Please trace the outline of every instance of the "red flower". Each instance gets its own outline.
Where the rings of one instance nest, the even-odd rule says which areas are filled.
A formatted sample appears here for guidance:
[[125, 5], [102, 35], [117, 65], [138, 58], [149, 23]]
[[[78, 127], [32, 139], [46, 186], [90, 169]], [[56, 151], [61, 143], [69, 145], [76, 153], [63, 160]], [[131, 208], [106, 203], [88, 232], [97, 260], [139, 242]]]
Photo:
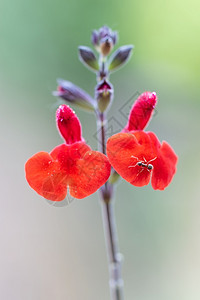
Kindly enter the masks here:
[[27, 161], [25, 166], [26, 178], [30, 186], [39, 194], [48, 200], [57, 201], [61, 201], [66, 197], [68, 188], [71, 196], [80, 199], [85, 197], [97, 191], [107, 180], [110, 174], [110, 165], [106, 156], [101, 153], [96, 151], [92, 151], [90, 147], [85, 143], [81, 135], [81, 126], [79, 120], [73, 111], [67, 105], [62, 105], [58, 108], [56, 116], [58, 128], [66, 143], [58, 146], [49, 153], [45, 152], [40, 152], [36, 154]]
[[135, 186], [143, 186], [148, 184], [150, 180], [153, 188], [161, 190], [165, 189], [171, 181], [176, 171], [176, 166], [178, 158], [174, 151], [168, 143], [163, 140], [162, 145], [155, 134], [151, 132], [144, 132], [143, 130], [151, 117], [154, 108], [156, 103], [156, 93], [145, 92], [136, 101], [131, 110], [128, 123], [122, 133], [115, 134], [115, 135], [108, 139], [107, 146], [107, 155], [112, 166], [123, 178]]

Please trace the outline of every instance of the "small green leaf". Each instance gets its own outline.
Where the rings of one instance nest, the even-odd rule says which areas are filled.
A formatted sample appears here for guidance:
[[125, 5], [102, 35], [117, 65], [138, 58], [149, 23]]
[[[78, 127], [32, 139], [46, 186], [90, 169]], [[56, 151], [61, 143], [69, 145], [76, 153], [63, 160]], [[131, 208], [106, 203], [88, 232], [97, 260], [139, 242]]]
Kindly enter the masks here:
[[108, 66], [109, 71], [113, 71], [122, 66], [127, 62], [130, 57], [132, 53], [133, 45], [127, 45], [119, 48], [113, 53], [109, 60], [109, 68]]
[[79, 57], [80, 61], [86, 65], [88, 67], [94, 71], [98, 71], [99, 69], [99, 65], [96, 57], [94, 53], [91, 48], [84, 46], [79, 46]]

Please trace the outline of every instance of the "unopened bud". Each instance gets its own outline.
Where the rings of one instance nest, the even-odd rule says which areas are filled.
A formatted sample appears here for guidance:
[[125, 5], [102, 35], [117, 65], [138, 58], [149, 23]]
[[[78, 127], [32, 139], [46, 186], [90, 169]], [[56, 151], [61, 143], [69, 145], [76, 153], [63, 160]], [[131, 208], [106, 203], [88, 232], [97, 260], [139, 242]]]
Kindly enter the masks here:
[[96, 89], [95, 94], [97, 100], [98, 108], [100, 112], [104, 112], [108, 107], [110, 103], [111, 104], [113, 97], [113, 88], [111, 84], [112, 83], [110, 83], [104, 79], [98, 84]]
[[94, 111], [96, 108], [94, 99], [83, 90], [77, 86], [72, 83], [71, 82], [60, 79], [58, 81], [58, 87], [57, 91], [53, 92], [53, 95], [56, 96], [60, 97], [70, 103], [90, 111]]
[[116, 31], [112, 31], [108, 26], [103, 26], [98, 30], [94, 30], [92, 33], [91, 39], [92, 43], [96, 48], [103, 56], [107, 56], [111, 51], [113, 47], [116, 43], [118, 38], [118, 35]]
[[92, 33], [91, 40], [92, 43], [95, 47], [98, 46], [99, 40], [99, 32], [96, 30], [95, 29]]
[[117, 41], [117, 33], [116, 31], [112, 31], [111, 28], [108, 27], [108, 26], [104, 26], [100, 28], [99, 31], [99, 40], [101, 40], [105, 38], [111, 38], [112, 40], [113, 45], [115, 45], [115, 44]]
[[102, 40], [100, 44], [100, 51], [103, 56], [105, 56], [109, 55], [112, 50], [113, 46], [113, 42], [111, 38], [107, 37], [103, 39]]

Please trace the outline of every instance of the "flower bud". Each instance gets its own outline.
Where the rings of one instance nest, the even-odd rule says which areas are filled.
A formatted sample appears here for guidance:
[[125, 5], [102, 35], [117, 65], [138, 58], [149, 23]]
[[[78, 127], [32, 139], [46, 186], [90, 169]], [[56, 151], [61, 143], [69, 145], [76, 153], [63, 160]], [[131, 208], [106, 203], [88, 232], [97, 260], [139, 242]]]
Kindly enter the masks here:
[[72, 144], [76, 142], [81, 141], [83, 140], [81, 134], [81, 125], [79, 120], [75, 113], [69, 106], [65, 105], [60, 105], [56, 113], [56, 118], [57, 126], [62, 137], [63, 137], [67, 144]]
[[86, 65], [89, 68], [96, 72], [97, 71], [99, 70], [99, 65], [96, 57], [93, 51], [89, 47], [83, 46], [79, 46], [79, 57], [80, 61]]
[[111, 104], [113, 97], [113, 88], [111, 84], [112, 83], [110, 83], [104, 79], [97, 85], [97, 87], [95, 93], [96, 98], [98, 103], [98, 108], [100, 112], [104, 112], [108, 107], [110, 103]]
[[118, 36], [116, 31], [114, 32], [107, 26], [102, 26], [98, 31], [96, 30], [93, 31], [92, 34], [91, 40], [93, 45], [96, 47], [97, 51], [99, 51], [103, 56], [107, 56], [111, 51], [114, 45], [116, 44]]
[[99, 31], [99, 38], [100, 40], [105, 38], [107, 37], [111, 38], [114, 45], [115, 45], [115, 44], [117, 41], [117, 33], [116, 31], [112, 31], [108, 26], [104, 26], [100, 28]]
[[72, 83], [71, 82], [60, 79], [58, 81], [58, 87], [57, 91], [53, 92], [53, 95], [56, 96], [60, 97], [65, 100], [80, 107], [90, 111], [94, 111], [95, 109], [96, 108], [94, 99], [83, 90]]
[[98, 46], [99, 38], [99, 34], [97, 30], [95, 30], [92, 32], [91, 41], [94, 46]]
[[135, 130], [143, 130], [147, 125], [153, 113], [157, 101], [157, 97], [155, 92], [144, 92], [144, 93], [140, 95], [133, 105], [129, 115], [129, 119], [127, 124], [123, 131], [125, 132]]
[[113, 42], [111, 38], [107, 37], [103, 39], [102, 40], [100, 44], [100, 51], [103, 56], [105, 56], [109, 55], [109, 54], [112, 50], [113, 46]]
[[109, 71], [113, 71], [122, 66], [128, 61], [131, 55], [133, 47], [133, 45], [127, 45], [119, 48], [114, 52], [110, 58], [109, 63], [109, 68], [108, 66]]

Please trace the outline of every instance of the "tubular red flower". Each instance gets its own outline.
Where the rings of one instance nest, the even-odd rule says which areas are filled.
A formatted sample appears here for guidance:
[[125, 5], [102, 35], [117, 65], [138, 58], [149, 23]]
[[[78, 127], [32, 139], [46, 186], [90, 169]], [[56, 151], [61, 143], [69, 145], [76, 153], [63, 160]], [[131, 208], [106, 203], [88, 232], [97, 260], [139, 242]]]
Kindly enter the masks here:
[[161, 144], [155, 134], [151, 132], [137, 131], [133, 131], [129, 133], [118, 133], [108, 139], [107, 146], [107, 155], [112, 166], [125, 180], [135, 186], [143, 186], [148, 184], [151, 178], [151, 182], [153, 189], [164, 190], [170, 183], [176, 171], [176, 166], [178, 158], [174, 151], [169, 144], [164, 141]]
[[147, 125], [150, 120], [157, 101], [157, 97], [155, 92], [144, 92], [144, 93], [140, 95], [133, 105], [129, 115], [129, 119], [127, 124], [123, 131], [128, 132], [134, 130], [143, 130]]
[[56, 147], [50, 154], [46, 152], [40, 152], [31, 157], [26, 163], [25, 166], [26, 178], [30, 186], [40, 195], [49, 200], [56, 201], [62, 201], [66, 197], [68, 188], [71, 196], [75, 198], [81, 199], [97, 191], [109, 178], [111, 167], [109, 162], [106, 156], [100, 152], [94, 151], [84, 142], [81, 136], [81, 125], [76, 115], [68, 106], [62, 105], [57, 111], [56, 116], [58, 127], [67, 144], [63, 144]]

